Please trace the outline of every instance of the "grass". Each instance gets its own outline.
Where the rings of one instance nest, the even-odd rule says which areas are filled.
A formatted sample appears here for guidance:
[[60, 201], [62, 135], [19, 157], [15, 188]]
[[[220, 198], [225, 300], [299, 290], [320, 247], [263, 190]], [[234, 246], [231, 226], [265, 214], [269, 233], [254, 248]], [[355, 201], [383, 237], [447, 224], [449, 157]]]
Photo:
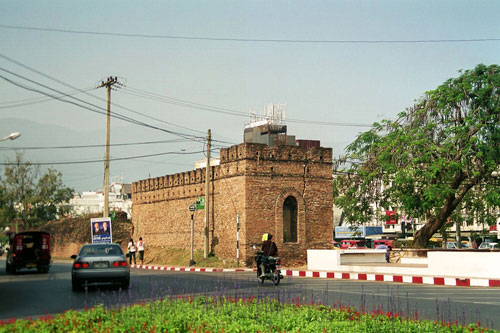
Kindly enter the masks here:
[[480, 323], [461, 326], [456, 323], [447, 323], [427, 321], [404, 317], [397, 313], [376, 311], [370, 313], [357, 311], [352, 307], [326, 306], [319, 304], [285, 304], [269, 298], [264, 299], [219, 297], [197, 297], [183, 296], [168, 298], [163, 300], [126, 306], [116, 309], [105, 309], [102, 305], [83, 311], [70, 311], [53, 317], [47, 316], [34, 320], [12, 320], [0, 323], [0, 332], [171, 332], [382, 332], [496, 332], [489, 329], [481, 328]]
[[[148, 248], [145, 252], [145, 260], [144, 264], [151, 264], [169, 266], [189, 266], [190, 256], [190, 251], [181, 249], [159, 248]], [[236, 260], [222, 260], [215, 256], [208, 256], [207, 258], [203, 258], [205, 254], [200, 250], [195, 250], [193, 256], [196, 263], [193, 267], [232, 268], [236, 267]]]

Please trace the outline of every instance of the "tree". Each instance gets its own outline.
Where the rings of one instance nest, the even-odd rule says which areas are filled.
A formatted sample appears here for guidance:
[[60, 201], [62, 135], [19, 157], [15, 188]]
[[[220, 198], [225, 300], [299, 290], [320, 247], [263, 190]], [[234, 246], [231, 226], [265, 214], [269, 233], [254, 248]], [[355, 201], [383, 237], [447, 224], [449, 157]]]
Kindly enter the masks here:
[[18, 218], [22, 220], [26, 228], [31, 228], [36, 226], [45, 221], [55, 219], [61, 211], [60, 204], [69, 201], [73, 195], [73, 190], [64, 186], [61, 178], [62, 174], [56, 170], [50, 169], [40, 177], [40, 168], [27, 161], [23, 161], [23, 155], [18, 153], [14, 161], [8, 162], [4, 173], [5, 177], [0, 185], [0, 217], [3, 225], [8, 223], [14, 218]]
[[339, 173], [334, 180], [334, 202], [343, 208], [348, 221], [367, 222], [377, 213], [374, 204], [384, 209], [399, 210], [412, 217], [422, 219], [426, 223], [415, 235], [414, 242], [417, 247], [426, 247], [428, 240], [448, 221], [461, 221], [469, 219], [493, 224], [497, 217], [497, 210], [500, 205], [500, 181], [499, 177], [500, 151], [500, 67], [496, 65], [486, 66], [482, 64], [471, 70], [461, 71], [459, 77], [448, 80], [416, 101], [414, 106], [399, 114], [395, 121], [387, 120], [373, 124], [371, 129], [359, 135], [356, 140], [347, 147], [345, 156], [338, 161]]

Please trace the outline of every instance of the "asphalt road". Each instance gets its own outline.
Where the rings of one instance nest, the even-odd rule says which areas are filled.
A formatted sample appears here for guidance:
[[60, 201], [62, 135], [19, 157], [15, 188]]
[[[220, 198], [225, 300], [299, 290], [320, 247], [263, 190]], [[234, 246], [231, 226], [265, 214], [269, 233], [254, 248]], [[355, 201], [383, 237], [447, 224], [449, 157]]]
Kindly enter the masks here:
[[74, 293], [71, 289], [70, 262], [55, 262], [48, 274], [39, 274], [35, 271], [25, 270], [15, 275], [5, 274], [5, 259], [0, 260], [0, 319], [17, 318], [35, 318], [41, 315], [60, 313], [70, 309], [81, 309], [99, 304], [109, 307], [115, 307], [137, 302], [184, 294], [221, 295], [236, 297], [271, 297], [288, 302], [335, 304], [350, 305], [370, 311], [380, 307], [385, 312], [389, 311], [410, 314], [413, 318], [417, 312], [419, 318], [434, 319], [467, 323], [480, 321], [484, 326], [500, 329], [500, 288], [475, 288], [420, 285], [359, 281], [310, 278], [286, 277], [279, 286], [274, 286], [267, 280], [262, 287], [257, 284], [254, 272], [215, 273], [159, 271], [132, 269], [131, 288], [126, 291], [108, 287], [90, 288], [85, 291]]

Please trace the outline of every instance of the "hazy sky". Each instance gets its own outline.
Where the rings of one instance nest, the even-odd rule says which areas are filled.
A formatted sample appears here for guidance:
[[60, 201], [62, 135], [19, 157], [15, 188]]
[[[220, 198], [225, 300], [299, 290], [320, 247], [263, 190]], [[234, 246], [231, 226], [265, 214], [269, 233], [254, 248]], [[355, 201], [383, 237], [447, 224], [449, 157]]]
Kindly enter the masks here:
[[[210, 127], [217, 147], [241, 143], [248, 110], [261, 111], [269, 102], [286, 104], [288, 132], [298, 138], [320, 140], [323, 147], [332, 147], [336, 156], [368, 125], [385, 118], [393, 118], [429, 90], [458, 74], [458, 70], [472, 68], [479, 64], [499, 63], [500, 45], [499, 1], [220, 1], [4, 1], [0, 6], [0, 138], [16, 130], [23, 134], [18, 140], [0, 143], [0, 160], [4, 162], [16, 154], [11, 148], [103, 145], [105, 140], [105, 117], [100, 113], [105, 106], [106, 90], [95, 88], [103, 78], [116, 75], [125, 86], [112, 92], [112, 113], [129, 117], [157, 128], [148, 128], [113, 118], [111, 122], [111, 144], [154, 142], [160, 143], [111, 147], [111, 158], [125, 158], [111, 162], [111, 177], [122, 177], [127, 182], [194, 169], [194, 161], [203, 157], [203, 148], [203, 138]], [[102, 188], [104, 147], [93, 148], [23, 149], [26, 160], [52, 164], [48, 166], [62, 171], [65, 184], [81, 191]], [[93, 111], [40, 94], [33, 89], [52, 95], [90, 89], [86, 93], [80, 92], [64, 99], [89, 108]], [[153, 157], [129, 158], [151, 154], [165, 154]], [[70, 164], [87, 160], [99, 161], [94, 163]], [[463, 41], [495, 38], [491, 41]]]

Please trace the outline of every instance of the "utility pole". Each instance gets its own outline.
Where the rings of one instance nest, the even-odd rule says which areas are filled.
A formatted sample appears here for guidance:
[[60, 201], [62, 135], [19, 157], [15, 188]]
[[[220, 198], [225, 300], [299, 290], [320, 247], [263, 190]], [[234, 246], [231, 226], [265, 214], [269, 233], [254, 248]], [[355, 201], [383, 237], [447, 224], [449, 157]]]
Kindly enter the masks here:
[[459, 250], [462, 246], [461, 241], [461, 223], [460, 221], [456, 221], [455, 223], [456, 227], [456, 236], [457, 248], [459, 248]]
[[190, 257], [189, 266], [192, 266], [196, 264], [196, 263], [194, 260], [194, 212], [191, 212], [191, 231], [190, 250]]
[[205, 191], [205, 214], [204, 237], [204, 258], [208, 258], [209, 248], [209, 209], [210, 205], [209, 200], [209, 196], [210, 174], [210, 157], [211, 135], [211, 131], [212, 130], [208, 129], [207, 140], [207, 152], [206, 154], [207, 158], [206, 162]]
[[111, 91], [113, 86], [122, 84], [118, 83], [117, 77], [108, 77], [106, 81], [102, 81], [98, 88], [105, 87], [107, 88], [107, 96], [106, 129], [106, 142], [105, 153], [104, 176], [104, 204], [103, 217], [109, 217], [109, 175], [110, 143], [110, 115], [111, 95]]

